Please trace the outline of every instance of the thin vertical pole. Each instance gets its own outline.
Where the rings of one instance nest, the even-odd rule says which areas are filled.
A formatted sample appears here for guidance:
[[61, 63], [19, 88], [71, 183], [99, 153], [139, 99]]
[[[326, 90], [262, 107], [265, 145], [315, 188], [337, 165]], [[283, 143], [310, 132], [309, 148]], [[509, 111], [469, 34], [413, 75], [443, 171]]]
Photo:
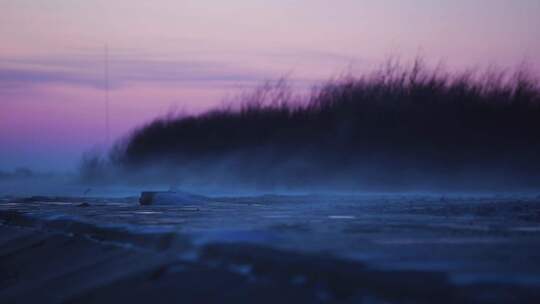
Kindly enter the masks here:
[[104, 56], [104, 67], [105, 85], [104, 83], [105, 91], [105, 118], [106, 138], [106, 145], [108, 146], [110, 142], [110, 136], [109, 115], [109, 49], [107, 44], [105, 45]]

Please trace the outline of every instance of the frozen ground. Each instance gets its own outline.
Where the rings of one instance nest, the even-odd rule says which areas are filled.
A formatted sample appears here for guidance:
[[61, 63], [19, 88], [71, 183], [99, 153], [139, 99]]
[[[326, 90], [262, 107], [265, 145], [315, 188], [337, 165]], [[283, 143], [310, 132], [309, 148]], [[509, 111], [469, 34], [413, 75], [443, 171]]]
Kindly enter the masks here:
[[170, 206], [139, 206], [137, 197], [109, 198], [53, 197], [5, 197], [0, 202], [0, 270], [3, 277], [0, 282], [0, 302], [30, 302], [38, 298], [43, 302], [114, 302], [120, 299], [130, 299], [136, 302], [181, 300], [200, 303], [227, 301], [237, 303], [266, 302], [312, 303], [316, 302], [375, 303], [468, 303], [540, 303], [540, 198], [535, 195], [451, 195], [371, 194], [352, 195], [213, 197], [208, 202]]

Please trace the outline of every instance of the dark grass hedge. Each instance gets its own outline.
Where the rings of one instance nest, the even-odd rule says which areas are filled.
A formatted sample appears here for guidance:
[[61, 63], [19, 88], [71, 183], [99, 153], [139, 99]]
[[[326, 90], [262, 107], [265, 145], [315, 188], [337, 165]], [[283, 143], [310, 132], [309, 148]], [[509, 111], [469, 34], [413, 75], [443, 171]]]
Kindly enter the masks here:
[[470, 72], [455, 74], [425, 68], [420, 60], [408, 68], [392, 62], [377, 72], [359, 77], [347, 76], [324, 84], [308, 96], [296, 96], [284, 80], [265, 85], [248, 94], [244, 94], [237, 107], [217, 109], [198, 116], [167, 117], [159, 118], [133, 132], [128, 138], [117, 144], [106, 161], [88, 157], [83, 165], [83, 174], [90, 179], [98, 168], [106, 167], [131, 177], [174, 180], [180, 183], [254, 185], [258, 187], [324, 187], [343, 186], [347, 188], [424, 188], [435, 187], [466, 188], [535, 187], [540, 185], [540, 92], [537, 80], [523, 69], [510, 73], [491, 70], [483, 73]]

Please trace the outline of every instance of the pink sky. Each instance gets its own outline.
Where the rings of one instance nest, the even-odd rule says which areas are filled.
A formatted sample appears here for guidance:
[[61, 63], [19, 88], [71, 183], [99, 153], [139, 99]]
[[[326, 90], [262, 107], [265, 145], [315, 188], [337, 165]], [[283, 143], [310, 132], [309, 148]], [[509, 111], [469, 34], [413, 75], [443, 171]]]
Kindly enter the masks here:
[[77, 1], [67, 0], [0, 0], [0, 171], [22, 166], [45, 170], [70, 170], [75, 168], [82, 152], [105, 145], [103, 53], [105, 44], [109, 46], [111, 135], [114, 139], [123, 136], [135, 127], [171, 110], [196, 113], [221, 104], [223, 99], [262, 82], [286, 75], [298, 86], [305, 86], [350, 70], [357, 72], [369, 70], [391, 55], [399, 55], [406, 60], [420, 54], [432, 61], [442, 60], [451, 68], [494, 66], [509, 67], [525, 60], [536, 68], [540, 65], [540, 0], [377, 0], [272, 0], [187, 1], [99, 0]]

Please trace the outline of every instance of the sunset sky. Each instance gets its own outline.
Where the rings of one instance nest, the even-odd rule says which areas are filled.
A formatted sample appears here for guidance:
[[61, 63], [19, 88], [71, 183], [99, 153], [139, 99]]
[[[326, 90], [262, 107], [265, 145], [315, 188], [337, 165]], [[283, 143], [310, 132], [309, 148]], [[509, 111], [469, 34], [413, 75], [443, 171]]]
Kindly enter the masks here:
[[104, 60], [105, 46], [109, 49], [110, 95], [110, 130], [112, 139], [118, 139], [134, 128], [170, 111], [197, 113], [221, 104], [226, 99], [265, 81], [286, 75], [297, 86], [303, 88], [347, 71], [358, 73], [371, 70], [392, 54], [407, 59], [420, 55], [433, 62], [443, 61], [450, 69], [488, 66], [511, 67], [525, 61], [536, 71], [540, 65], [540, 0], [265, 0], [192, 1], [182, 0], [0, 0], [0, 171], [23, 166], [43, 171], [63, 171], [75, 169], [83, 151], [103, 148], [105, 144]]

